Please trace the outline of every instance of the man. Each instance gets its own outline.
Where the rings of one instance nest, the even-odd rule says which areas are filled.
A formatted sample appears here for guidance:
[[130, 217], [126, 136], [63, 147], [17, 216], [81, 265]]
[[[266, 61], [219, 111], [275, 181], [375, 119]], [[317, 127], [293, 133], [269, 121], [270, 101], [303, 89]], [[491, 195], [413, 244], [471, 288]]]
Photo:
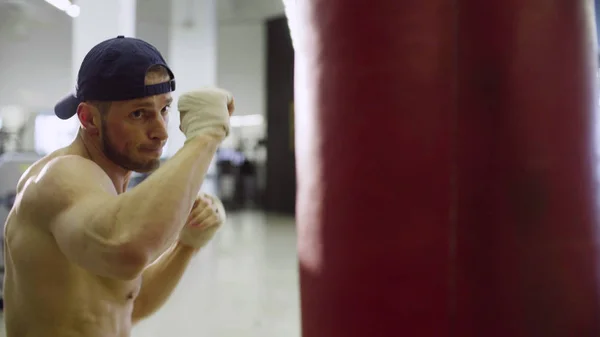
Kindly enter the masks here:
[[[182, 94], [178, 103], [181, 117], [180, 128], [186, 136], [185, 145], [168, 161], [159, 168], [159, 158], [167, 137], [168, 112], [175, 84], [173, 74], [158, 51], [142, 40], [120, 36], [98, 44], [86, 56], [79, 71], [77, 93], [58, 103], [54, 110], [62, 120], [76, 115], [82, 126], [72, 144], [53, 153], [31, 166], [18, 183], [16, 202], [7, 220], [5, 230], [5, 323], [8, 337], [63, 336], [108, 337], [129, 336], [132, 325], [156, 311], [168, 298], [195, 252], [208, 242], [224, 219], [224, 211], [218, 199], [205, 195], [198, 196], [202, 181], [216, 149], [228, 133], [233, 101], [228, 93], [219, 89], [206, 89]], [[152, 174], [133, 189], [126, 191], [132, 171], [148, 172], [153, 170]]]

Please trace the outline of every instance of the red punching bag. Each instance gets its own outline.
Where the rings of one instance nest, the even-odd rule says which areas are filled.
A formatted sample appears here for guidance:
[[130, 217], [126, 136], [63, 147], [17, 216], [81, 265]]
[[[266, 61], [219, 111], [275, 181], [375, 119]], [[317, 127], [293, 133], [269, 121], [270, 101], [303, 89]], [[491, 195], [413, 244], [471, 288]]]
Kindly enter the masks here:
[[598, 320], [596, 207], [593, 175], [592, 116], [595, 106], [593, 12], [585, 0], [559, 1], [533, 0], [395, 1], [289, 0], [287, 10], [296, 52], [296, 148], [298, 183], [297, 218], [301, 284], [302, 328], [304, 337], [362, 337], [599, 336]]
[[297, 215], [303, 337], [354, 337], [449, 336], [449, 274], [451, 270], [451, 244], [448, 238], [450, 234], [453, 165], [452, 132], [454, 104], [455, 39], [451, 0], [405, 1], [289, 0], [288, 16], [296, 53], [295, 75], [297, 194]]
[[600, 336], [600, 312], [598, 290], [598, 236], [597, 191], [594, 170], [596, 165], [593, 134], [596, 106], [596, 80], [597, 58], [593, 3], [585, 0], [554, 1], [540, 0], [461, 0], [458, 12], [458, 128], [457, 132], [458, 200], [456, 247], [457, 311], [458, 337], [545, 337]]

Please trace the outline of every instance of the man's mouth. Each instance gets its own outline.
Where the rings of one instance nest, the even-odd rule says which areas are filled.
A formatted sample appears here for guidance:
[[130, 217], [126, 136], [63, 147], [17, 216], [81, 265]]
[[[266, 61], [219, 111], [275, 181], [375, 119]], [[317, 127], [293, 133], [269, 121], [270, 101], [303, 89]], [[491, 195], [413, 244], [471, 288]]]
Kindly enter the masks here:
[[162, 151], [162, 147], [144, 147], [140, 149], [144, 152], [157, 153], [163, 152]]

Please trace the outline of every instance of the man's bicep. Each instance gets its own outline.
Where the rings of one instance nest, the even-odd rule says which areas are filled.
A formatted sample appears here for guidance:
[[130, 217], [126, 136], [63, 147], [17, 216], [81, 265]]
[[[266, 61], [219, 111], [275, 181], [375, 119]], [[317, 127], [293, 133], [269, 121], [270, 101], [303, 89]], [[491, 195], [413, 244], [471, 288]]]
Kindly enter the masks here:
[[111, 216], [104, 207], [110, 207], [110, 201], [88, 196], [88, 197], [72, 205], [72, 207], [58, 215], [50, 226], [52, 233], [60, 249], [67, 258], [85, 269], [95, 274], [107, 277], [122, 279], [131, 279], [137, 276], [141, 260], [126, 242], [117, 240], [111, 233], [111, 227], [98, 224], [114, 223], [114, 219], [106, 218]]
[[121, 242], [113, 234], [114, 226], [118, 225], [114, 216], [118, 210], [117, 196], [108, 177], [93, 163], [82, 158], [68, 158], [57, 163], [50, 163], [43, 173], [38, 177], [33, 195], [35, 203], [40, 207], [46, 209], [43, 213], [47, 216], [48, 228], [54, 237], [60, 249], [68, 259], [93, 273], [108, 277], [121, 278], [126, 278], [136, 271], [130, 266], [138, 261], [132, 261], [133, 257], [125, 243]]
[[80, 243], [74, 246], [84, 245], [80, 241], [87, 241], [87, 238], [97, 240], [101, 243], [109, 244], [113, 239], [111, 234], [116, 224], [111, 214], [113, 214], [112, 208], [116, 206], [114, 201], [115, 197], [100, 191], [77, 195], [77, 200], [69, 203], [69, 206], [57, 212], [49, 224], [49, 228], [53, 235], [62, 241], [75, 241], [71, 244]]

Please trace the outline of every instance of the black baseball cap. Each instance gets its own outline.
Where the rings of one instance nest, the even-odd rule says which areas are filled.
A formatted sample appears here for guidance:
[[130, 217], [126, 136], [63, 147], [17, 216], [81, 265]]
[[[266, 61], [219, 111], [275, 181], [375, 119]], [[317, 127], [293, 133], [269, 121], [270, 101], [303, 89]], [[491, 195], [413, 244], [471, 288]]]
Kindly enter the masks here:
[[[79, 104], [84, 101], [117, 101], [134, 99], [171, 92], [175, 90], [175, 81], [174, 76], [161, 54], [154, 46], [140, 39], [122, 36], [118, 36], [100, 43], [93, 47], [85, 57], [78, 72], [77, 85], [75, 93], [66, 97], [56, 104], [54, 109], [57, 116], [62, 119], [68, 119], [75, 115]], [[152, 85], [145, 85], [145, 77], [149, 68], [158, 65], [163, 66], [167, 71], [170, 77], [169, 81]]]

